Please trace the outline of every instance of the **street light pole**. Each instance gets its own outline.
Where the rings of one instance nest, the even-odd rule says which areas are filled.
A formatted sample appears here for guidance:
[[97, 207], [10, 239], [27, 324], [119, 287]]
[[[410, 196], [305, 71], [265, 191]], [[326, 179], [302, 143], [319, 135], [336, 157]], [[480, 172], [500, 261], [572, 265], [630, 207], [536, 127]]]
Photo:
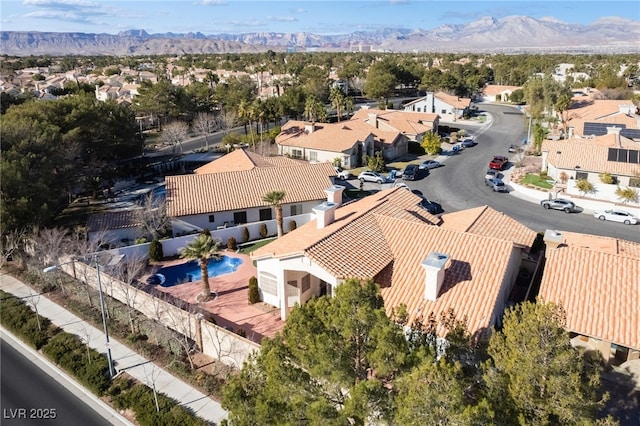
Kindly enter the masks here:
[[108, 329], [105, 312], [104, 299], [103, 295], [102, 286], [101, 276], [99, 264], [96, 257], [94, 258], [97, 274], [99, 294], [101, 310], [103, 326], [105, 336], [109, 368], [110, 378], [113, 378], [115, 375], [112, 358], [109, 338]]
[[[93, 260], [94, 260], [97, 273], [98, 286], [100, 302], [102, 320], [103, 326], [103, 330], [105, 335], [108, 361], [110, 378], [111, 380], [115, 375], [115, 374], [111, 352], [106, 315], [102, 287], [100, 268], [96, 255]], [[47, 267], [43, 269], [43, 272], [47, 273], [58, 269], [62, 266], [74, 262], [75, 260]]]

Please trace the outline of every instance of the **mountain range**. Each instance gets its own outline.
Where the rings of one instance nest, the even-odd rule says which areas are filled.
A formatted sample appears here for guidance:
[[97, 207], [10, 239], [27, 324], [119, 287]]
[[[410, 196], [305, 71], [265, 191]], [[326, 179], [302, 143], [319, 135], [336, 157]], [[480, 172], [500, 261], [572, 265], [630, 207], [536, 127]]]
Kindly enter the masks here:
[[292, 33], [260, 32], [231, 34], [227, 33], [206, 35], [200, 32], [183, 34], [173, 33], [148, 34], [145, 30], [130, 30], [114, 34], [101, 34], [70, 32], [0, 31], [0, 54], [16, 56], [41, 55], [136, 55], [228, 53], [249, 53], [269, 50], [278, 51], [292, 50], [301, 51], [350, 51], [363, 50], [401, 52], [443, 52], [548, 53], [555, 52], [578, 53], [640, 53], [640, 21], [617, 17], [607, 17], [599, 19], [588, 25], [564, 23], [553, 18], [536, 19], [524, 16], [510, 16], [502, 18], [484, 17], [469, 23], [454, 25], [446, 24], [430, 30], [388, 28], [375, 31], [365, 31], [334, 35], [323, 35], [305, 32]]

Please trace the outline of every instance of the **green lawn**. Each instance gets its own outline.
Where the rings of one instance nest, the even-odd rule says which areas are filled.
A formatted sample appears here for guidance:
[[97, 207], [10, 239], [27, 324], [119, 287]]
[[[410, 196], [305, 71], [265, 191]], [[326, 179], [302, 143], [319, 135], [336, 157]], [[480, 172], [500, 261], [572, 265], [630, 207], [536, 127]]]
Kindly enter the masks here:
[[243, 254], [247, 254], [247, 255], [261, 247], [273, 241], [276, 238], [271, 238], [269, 239], [261, 240], [253, 244], [249, 245], [246, 246], [239, 250], [239, 252]]
[[547, 177], [543, 178], [537, 174], [529, 173], [522, 179], [522, 183], [533, 184], [531, 185], [537, 186], [541, 188], [547, 189], [551, 189], [553, 186], [553, 180]]

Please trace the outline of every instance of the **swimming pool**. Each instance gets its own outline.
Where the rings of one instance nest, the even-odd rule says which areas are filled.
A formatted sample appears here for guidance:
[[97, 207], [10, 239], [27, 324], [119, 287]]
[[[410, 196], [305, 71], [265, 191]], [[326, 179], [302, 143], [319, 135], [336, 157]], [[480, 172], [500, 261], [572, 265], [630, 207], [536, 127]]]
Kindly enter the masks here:
[[[202, 277], [200, 267], [197, 261], [193, 260], [182, 264], [160, 268], [160, 269], [146, 281], [150, 284], [158, 284], [164, 287], [170, 287], [178, 284], [195, 281], [200, 281]], [[243, 263], [243, 259], [223, 255], [217, 261], [209, 259], [208, 264], [208, 274], [210, 278], [230, 273], [235, 272], [239, 266]]]

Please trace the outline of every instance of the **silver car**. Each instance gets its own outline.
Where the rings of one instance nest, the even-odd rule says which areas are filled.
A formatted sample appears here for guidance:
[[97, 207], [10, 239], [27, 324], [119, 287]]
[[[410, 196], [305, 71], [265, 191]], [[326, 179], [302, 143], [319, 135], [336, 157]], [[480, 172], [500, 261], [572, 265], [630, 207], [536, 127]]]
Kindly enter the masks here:
[[364, 171], [359, 174], [358, 179], [362, 182], [376, 182], [380, 184], [386, 182], [386, 177], [377, 172], [373, 171]]
[[566, 213], [577, 212], [577, 207], [572, 201], [560, 198], [555, 199], [547, 200], [542, 200], [540, 203], [543, 208], [548, 209], [562, 210]]

